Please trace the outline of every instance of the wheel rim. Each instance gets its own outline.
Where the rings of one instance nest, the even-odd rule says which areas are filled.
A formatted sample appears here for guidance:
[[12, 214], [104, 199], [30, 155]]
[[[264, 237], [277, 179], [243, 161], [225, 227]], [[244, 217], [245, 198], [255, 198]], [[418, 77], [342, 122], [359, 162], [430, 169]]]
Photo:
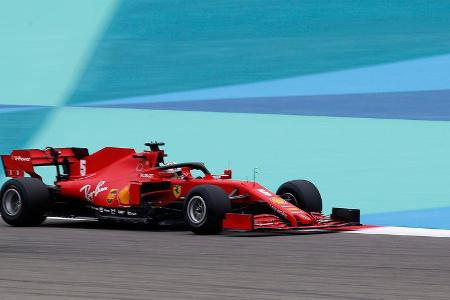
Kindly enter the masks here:
[[11, 216], [15, 216], [16, 215], [20, 212], [22, 205], [22, 201], [21, 197], [19, 193], [16, 189], [8, 189], [4, 194], [2, 200], [3, 206], [5, 213]]
[[193, 223], [196, 224], [200, 224], [204, 222], [206, 218], [206, 204], [203, 198], [199, 196], [193, 196], [190, 200], [188, 204], [187, 211], [189, 220]]
[[293, 194], [291, 193], [283, 193], [283, 194], [279, 196], [288, 202], [298, 207], [299, 205], [297, 200]]

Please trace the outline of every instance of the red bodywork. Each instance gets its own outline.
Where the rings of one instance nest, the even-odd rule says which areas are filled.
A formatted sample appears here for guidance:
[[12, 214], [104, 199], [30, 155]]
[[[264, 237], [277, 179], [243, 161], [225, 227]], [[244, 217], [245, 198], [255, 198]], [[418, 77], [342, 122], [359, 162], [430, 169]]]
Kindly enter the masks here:
[[222, 175], [212, 175], [206, 170], [201, 178], [194, 178], [191, 172], [197, 166], [204, 166], [200, 163], [184, 164], [180, 168], [169, 169], [164, 163], [164, 151], [153, 145], [151, 150], [138, 153], [133, 149], [127, 148], [106, 147], [90, 155], [85, 148], [48, 148], [44, 150], [15, 150], [9, 155], [1, 155], [6, 176], [15, 178], [23, 177], [27, 174], [32, 177], [41, 178], [34, 170], [34, 166], [47, 166], [56, 165], [59, 171], [59, 166], [63, 166], [64, 174], [58, 174], [55, 184], [56, 198], [79, 202], [94, 210], [101, 215], [109, 215], [121, 218], [143, 217], [140, 213], [144, 203], [150, 205], [152, 209], [162, 209], [176, 203], [182, 203], [192, 188], [199, 185], [210, 184], [222, 188], [229, 196], [233, 207], [261, 205], [269, 209], [269, 213], [247, 213], [237, 210], [226, 214], [223, 224], [224, 229], [241, 230], [274, 229], [300, 229], [329, 228], [348, 225], [342, 222], [335, 221], [319, 213], [308, 213], [278, 196], [261, 185], [255, 182], [232, 180], [231, 170], [226, 170]]

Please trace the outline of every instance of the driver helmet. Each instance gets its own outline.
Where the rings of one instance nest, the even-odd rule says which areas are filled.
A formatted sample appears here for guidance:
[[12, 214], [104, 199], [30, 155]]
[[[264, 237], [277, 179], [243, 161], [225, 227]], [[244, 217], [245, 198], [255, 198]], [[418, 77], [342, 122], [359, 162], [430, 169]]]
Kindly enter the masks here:
[[[181, 176], [182, 175], [182, 171], [181, 168], [169, 168], [171, 169], [167, 169], [166, 172], [171, 173], [175, 175]], [[168, 162], [163, 165], [167, 166], [174, 165], [178, 163], [176, 162]]]

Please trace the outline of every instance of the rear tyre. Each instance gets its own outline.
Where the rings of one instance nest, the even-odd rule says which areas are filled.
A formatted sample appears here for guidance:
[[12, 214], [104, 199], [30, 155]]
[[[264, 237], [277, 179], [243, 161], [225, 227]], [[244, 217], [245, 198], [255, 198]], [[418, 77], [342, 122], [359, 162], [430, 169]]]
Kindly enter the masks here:
[[12, 226], [37, 226], [46, 220], [45, 212], [48, 206], [49, 200], [49, 191], [47, 186], [40, 180], [26, 177], [8, 180], [3, 186], [0, 192], [0, 201], [1, 199], [0, 212], [3, 220], [8, 224]]
[[322, 201], [321, 196], [318, 190], [314, 184], [306, 180], [293, 180], [285, 183], [281, 185], [278, 189], [276, 193], [278, 195], [292, 204], [307, 212], [322, 212]]
[[230, 201], [225, 191], [218, 187], [213, 185], [200, 185], [192, 189], [187, 196], [183, 209], [185, 222], [195, 234], [201, 234], [205, 235], [210, 234], [219, 234], [222, 230], [223, 224], [223, 220], [227, 211], [229, 211], [231, 207]]

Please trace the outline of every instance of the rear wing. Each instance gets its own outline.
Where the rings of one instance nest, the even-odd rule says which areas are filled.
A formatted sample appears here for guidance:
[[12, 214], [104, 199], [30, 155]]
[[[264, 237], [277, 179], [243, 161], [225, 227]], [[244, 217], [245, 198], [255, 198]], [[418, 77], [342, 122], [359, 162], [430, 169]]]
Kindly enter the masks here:
[[36, 174], [34, 170], [34, 166], [50, 166], [52, 165], [57, 167], [57, 176], [60, 177], [59, 167], [61, 164], [64, 168], [68, 168], [71, 163], [77, 162], [84, 157], [89, 155], [87, 148], [77, 148], [73, 147], [69, 148], [55, 148], [49, 147], [43, 150], [35, 149], [17, 150], [13, 150], [10, 155], [1, 155], [1, 158], [6, 177], [10, 177], [14, 178], [23, 177], [27, 174], [34, 178], [42, 179], [40, 175]]

